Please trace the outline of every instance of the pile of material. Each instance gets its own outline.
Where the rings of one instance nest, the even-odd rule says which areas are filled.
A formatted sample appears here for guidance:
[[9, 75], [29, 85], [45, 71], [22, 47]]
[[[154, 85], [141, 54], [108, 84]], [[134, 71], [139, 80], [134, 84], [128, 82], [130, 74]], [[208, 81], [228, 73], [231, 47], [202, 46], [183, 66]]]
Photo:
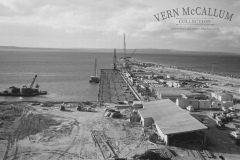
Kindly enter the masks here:
[[167, 155], [169, 154], [165, 151], [167, 150], [161, 149], [155, 151], [153, 150], [149, 150], [144, 153], [140, 155], [136, 155], [132, 157], [135, 159], [142, 160], [171, 160], [171, 157], [174, 157], [171, 155]]
[[93, 108], [84, 106], [82, 106], [81, 105], [77, 107], [78, 112], [79, 111], [83, 111], [90, 112], [94, 111]]

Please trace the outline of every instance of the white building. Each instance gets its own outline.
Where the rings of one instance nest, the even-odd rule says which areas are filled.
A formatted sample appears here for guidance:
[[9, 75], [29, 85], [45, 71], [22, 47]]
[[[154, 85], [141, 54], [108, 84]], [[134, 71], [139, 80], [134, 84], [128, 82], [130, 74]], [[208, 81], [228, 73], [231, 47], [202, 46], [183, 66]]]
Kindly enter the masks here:
[[154, 101], [148, 102], [143, 102], [144, 109], [140, 109], [139, 112], [141, 119], [140, 123], [145, 127], [154, 126], [156, 126], [157, 132], [161, 139], [167, 144], [165, 145], [169, 145], [169, 143], [173, 143], [175, 135], [192, 133], [195, 134], [198, 132], [202, 134], [204, 138], [203, 138], [202, 142], [205, 143], [206, 138], [204, 134], [202, 131], [207, 129], [207, 127], [201, 123], [187, 112], [182, 109], [170, 100], [169, 99], [165, 99], [165, 100]]
[[198, 102], [199, 104], [198, 100], [194, 99], [188, 99], [182, 98], [178, 98], [176, 101], [177, 106], [182, 107], [180, 108], [186, 109], [186, 107], [191, 106], [195, 109], [195, 110], [199, 108], [199, 106]]
[[225, 93], [219, 92], [221, 93], [217, 92], [212, 92], [211, 96], [215, 98], [220, 101], [233, 101], [233, 95]]

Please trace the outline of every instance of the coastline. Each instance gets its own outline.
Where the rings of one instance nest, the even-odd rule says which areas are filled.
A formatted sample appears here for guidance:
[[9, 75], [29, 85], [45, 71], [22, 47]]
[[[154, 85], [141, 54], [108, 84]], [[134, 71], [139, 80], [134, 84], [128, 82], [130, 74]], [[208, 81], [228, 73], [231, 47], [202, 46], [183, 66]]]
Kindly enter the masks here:
[[148, 63], [150, 67], [151, 63], [153, 65], [151, 66], [158, 68], [160, 67], [169, 68], [182, 70], [194, 72], [198, 72], [199, 73], [212, 75], [212, 74], [225, 77], [240, 79], [240, 76], [229, 74], [224, 74], [216, 72], [203, 71], [199, 70], [192, 69], [180, 67], [176, 67], [175, 65], [175, 67], [170, 65], [165, 65], [160, 63], [150, 62], [139, 61], [135, 60], [131, 60], [132, 63], [134, 64], [138, 63], [136, 64], [143, 64]]

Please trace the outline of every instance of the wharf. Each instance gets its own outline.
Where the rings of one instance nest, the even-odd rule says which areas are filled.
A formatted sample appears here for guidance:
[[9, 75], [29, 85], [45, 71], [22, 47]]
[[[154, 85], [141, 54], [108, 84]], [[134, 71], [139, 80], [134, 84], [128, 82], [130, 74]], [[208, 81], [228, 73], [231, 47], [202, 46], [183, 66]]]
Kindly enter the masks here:
[[121, 75], [121, 72], [117, 70], [107, 69], [101, 69], [100, 82], [99, 92], [98, 96], [98, 100], [99, 102], [110, 103], [116, 103], [126, 101], [133, 101], [135, 98], [134, 94], [132, 92], [127, 86], [128, 86]]

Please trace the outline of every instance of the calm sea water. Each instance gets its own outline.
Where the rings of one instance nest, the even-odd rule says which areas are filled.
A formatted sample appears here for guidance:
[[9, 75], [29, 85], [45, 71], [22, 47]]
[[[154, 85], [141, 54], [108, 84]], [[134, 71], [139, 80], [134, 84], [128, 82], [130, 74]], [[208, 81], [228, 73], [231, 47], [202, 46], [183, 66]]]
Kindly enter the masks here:
[[4, 90], [9, 87], [12, 86], [22, 87], [24, 85], [30, 86], [31, 83], [35, 75], [39, 75], [38, 76], [35, 83], [39, 84], [41, 90], [46, 90], [49, 94], [45, 96], [31, 97], [21, 97], [23, 98], [15, 97], [0, 97], [0, 101], [15, 101], [19, 100], [48, 101], [81, 101], [83, 100], [96, 101], [99, 89], [98, 84], [91, 84], [88, 82], [92, 74], [93, 74], [95, 58], [99, 59], [98, 60], [98, 69], [103, 68], [107, 69], [111, 68], [112, 57], [112, 53], [83, 52], [72, 50], [52, 50], [14, 49], [2, 49], [0, 52], [0, 91]]
[[[45, 96], [33, 97], [0, 97], [0, 101], [17, 101], [19, 100], [34, 101], [96, 101], [99, 88], [98, 84], [91, 84], [88, 82], [93, 72], [95, 58], [98, 58], [98, 70], [103, 69], [110, 69], [112, 65], [113, 52], [104, 52], [71, 50], [66, 50], [58, 49], [60, 50], [46, 49], [0, 49], [0, 89], [1, 91], [11, 86], [21, 87], [24, 85], [30, 86], [34, 75], [38, 75], [36, 82], [40, 85], [40, 89], [48, 91], [49, 94]], [[228, 73], [240, 76], [240, 55], [213, 55], [174, 53], [147, 54], [141, 53], [135, 53], [133, 59], [144, 61], [155, 62], [169, 66], [173, 66], [184, 67], [186, 68], [191, 66], [194, 69], [206, 71], [212, 71], [212, 63], [215, 63], [214, 68], [214, 72]], [[117, 58], [124, 55], [117, 53]]]

